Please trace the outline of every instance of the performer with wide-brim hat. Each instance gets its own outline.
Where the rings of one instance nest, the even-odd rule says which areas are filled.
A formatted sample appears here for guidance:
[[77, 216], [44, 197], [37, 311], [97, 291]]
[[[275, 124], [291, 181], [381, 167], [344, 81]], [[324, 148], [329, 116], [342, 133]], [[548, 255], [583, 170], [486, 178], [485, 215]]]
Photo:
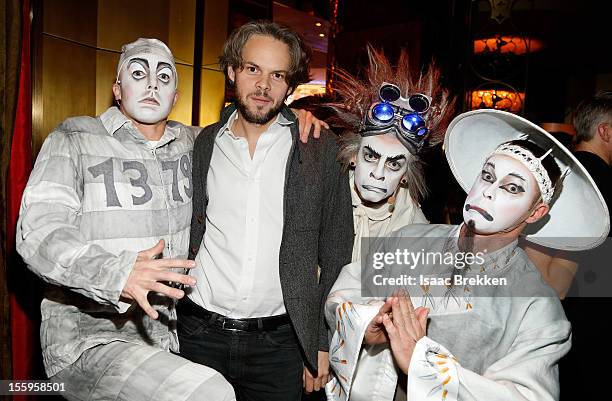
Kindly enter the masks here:
[[[543, 246], [567, 250], [582, 250], [594, 248], [603, 242], [610, 228], [609, 215], [601, 194], [584, 168], [558, 141], [536, 125], [514, 114], [495, 110], [478, 110], [459, 115], [450, 124], [445, 137], [445, 151], [452, 171], [460, 184], [468, 193], [463, 209], [464, 223], [460, 225], [408, 225], [380, 243], [375, 252], [391, 254], [398, 250], [456, 255], [479, 254], [481, 259], [460, 267], [437, 262], [423, 263], [404, 273], [451, 278], [450, 284], [436, 288], [422, 285], [401, 285], [411, 296], [391, 294], [397, 287], [387, 285], [388, 299], [366, 297], [373, 279], [380, 270], [392, 275], [396, 266], [385, 266], [382, 270], [368, 269], [369, 258], [362, 267], [360, 276], [344, 274], [355, 269], [344, 269], [329, 296], [326, 311], [328, 323], [340, 327], [330, 346], [331, 363], [338, 379], [329, 384], [327, 390], [332, 399], [363, 399], [392, 400], [401, 396], [397, 388], [397, 369], [408, 375], [407, 398], [411, 400], [553, 400], [559, 398], [558, 361], [571, 347], [571, 328], [555, 292], [543, 281], [539, 272], [517, 245], [519, 236]], [[481, 286], [477, 278], [492, 279]], [[360, 353], [364, 346], [369, 348], [367, 354]]]

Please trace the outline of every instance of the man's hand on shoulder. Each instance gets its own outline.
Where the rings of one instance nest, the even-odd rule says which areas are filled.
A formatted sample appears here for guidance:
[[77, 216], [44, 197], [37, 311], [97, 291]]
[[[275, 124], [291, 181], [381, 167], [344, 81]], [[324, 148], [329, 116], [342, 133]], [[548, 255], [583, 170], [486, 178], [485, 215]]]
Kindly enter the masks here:
[[149, 304], [147, 296], [150, 291], [160, 293], [172, 298], [179, 299], [184, 296], [184, 291], [168, 286], [162, 282], [170, 282], [179, 283], [190, 286], [195, 285], [196, 281], [193, 277], [184, 274], [168, 271], [172, 268], [191, 268], [195, 267], [195, 262], [191, 260], [175, 259], [156, 259], [156, 257], [162, 253], [165, 245], [165, 241], [161, 240], [153, 247], [139, 252], [135, 263], [121, 294], [123, 298], [136, 301], [141, 308], [153, 319], [158, 319], [158, 312]]
[[318, 119], [309, 111], [301, 109], [291, 109], [293, 113], [297, 116], [299, 125], [300, 138], [300, 142], [307, 143], [308, 141], [311, 129], [314, 127], [313, 133], [313, 137], [317, 140], [320, 136], [321, 128], [329, 129], [328, 124], [324, 121]]

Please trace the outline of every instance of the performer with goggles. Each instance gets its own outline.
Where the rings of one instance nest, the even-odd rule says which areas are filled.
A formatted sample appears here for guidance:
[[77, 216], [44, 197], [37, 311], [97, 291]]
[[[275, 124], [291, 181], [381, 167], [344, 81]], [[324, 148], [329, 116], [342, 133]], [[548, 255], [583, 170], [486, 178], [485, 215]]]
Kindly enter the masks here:
[[393, 84], [387, 82], [383, 82], [379, 90], [379, 95], [381, 102], [373, 104], [366, 117], [364, 127], [361, 132], [362, 136], [379, 135], [395, 127], [398, 139], [414, 154], [421, 150], [428, 131], [423, 115], [429, 110], [431, 103], [431, 97], [419, 93], [411, 95], [407, 98], [401, 97], [401, 92], [399, 87]]
[[[469, 192], [464, 207], [464, 223], [458, 226], [417, 224], [405, 227], [372, 246], [360, 273], [355, 275], [354, 263], [343, 269], [327, 300], [326, 317], [330, 326], [336, 328], [330, 347], [330, 361], [336, 377], [326, 387], [329, 400], [433, 400], [534, 400], [554, 400], [559, 399], [558, 362], [570, 348], [571, 329], [554, 290], [548, 286], [517, 243], [519, 235], [524, 235], [526, 240], [547, 247], [572, 251], [592, 249], [603, 242], [610, 229], [609, 215], [604, 200], [589, 174], [571, 153], [544, 130], [521, 117], [497, 110], [477, 110], [460, 115], [449, 125], [445, 140], [446, 155], [452, 171], [461, 186]], [[380, 255], [395, 255], [397, 251], [449, 255], [456, 261], [469, 254], [481, 255], [462, 265], [437, 259], [417, 263], [409, 268], [394, 261], [377, 270], [372, 262]], [[375, 275], [394, 278], [398, 271], [417, 278], [413, 285], [403, 277], [400, 285], [376, 286]], [[407, 375], [407, 395], [397, 390], [397, 369]], [[429, 284], [432, 278], [443, 279], [440, 285]], [[364, 345], [371, 347], [364, 353]]]
[[350, 171], [355, 237], [352, 261], [360, 259], [363, 238], [383, 236], [410, 223], [428, 223], [419, 205], [426, 192], [421, 156], [428, 148], [441, 142], [453, 109], [446, 90], [439, 86], [440, 71], [433, 66], [417, 79], [412, 78], [408, 65], [408, 54], [402, 50], [396, 69], [382, 53], [368, 47], [369, 65], [364, 81], [344, 72], [340, 73], [336, 90], [341, 100], [331, 105], [336, 115], [329, 121], [342, 129], [339, 158]]

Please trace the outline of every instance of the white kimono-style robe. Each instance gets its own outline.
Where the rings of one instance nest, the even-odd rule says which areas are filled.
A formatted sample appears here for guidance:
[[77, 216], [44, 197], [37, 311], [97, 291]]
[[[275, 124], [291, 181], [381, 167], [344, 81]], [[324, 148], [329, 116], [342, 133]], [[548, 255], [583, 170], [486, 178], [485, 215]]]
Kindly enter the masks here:
[[[412, 285], [410, 296], [415, 307], [426, 306], [430, 311], [426, 336], [417, 342], [408, 370], [407, 397], [409, 401], [432, 400], [471, 400], [502, 401], [523, 400], [542, 401], [559, 399], [559, 390], [557, 362], [570, 350], [571, 329], [555, 292], [544, 283], [538, 271], [515, 242], [487, 255], [478, 273], [507, 278], [508, 285], [492, 287], [457, 287], [449, 297], [433, 298], [423, 286], [417, 292]], [[398, 374], [388, 344], [372, 346], [361, 344], [366, 328], [383, 303], [382, 299], [361, 297], [361, 265], [357, 262], [344, 267], [329, 295], [326, 307], [326, 318], [333, 332], [329, 355], [334, 378], [326, 386], [328, 400], [364, 400], [389, 401], [395, 398]], [[426, 242], [419, 243], [418, 238], [448, 238], [444, 246], [430, 251], [457, 251], [457, 240], [460, 226], [432, 225], [414, 225], [405, 227], [392, 235], [398, 242], [415, 239], [415, 248], [420, 249]], [[387, 239], [385, 247], [392, 248], [393, 240]]]

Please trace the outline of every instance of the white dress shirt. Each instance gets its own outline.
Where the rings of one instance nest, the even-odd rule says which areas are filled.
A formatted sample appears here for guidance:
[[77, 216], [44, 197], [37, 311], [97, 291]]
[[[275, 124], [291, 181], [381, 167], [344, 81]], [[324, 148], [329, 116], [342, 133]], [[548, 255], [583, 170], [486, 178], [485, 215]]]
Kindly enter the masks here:
[[196, 286], [189, 296], [191, 300], [206, 309], [233, 318], [248, 318], [278, 315], [286, 313], [281, 288], [279, 272], [279, 251], [282, 237], [284, 188], [286, 166], [292, 143], [290, 128], [291, 122], [280, 115], [258, 139], [255, 151], [251, 159], [246, 138], [235, 136], [230, 129], [238, 116], [236, 111], [217, 135], [207, 177], [207, 193], [209, 200], [206, 212], [206, 229], [200, 249], [196, 257], [196, 268], [190, 272], [197, 280]]

